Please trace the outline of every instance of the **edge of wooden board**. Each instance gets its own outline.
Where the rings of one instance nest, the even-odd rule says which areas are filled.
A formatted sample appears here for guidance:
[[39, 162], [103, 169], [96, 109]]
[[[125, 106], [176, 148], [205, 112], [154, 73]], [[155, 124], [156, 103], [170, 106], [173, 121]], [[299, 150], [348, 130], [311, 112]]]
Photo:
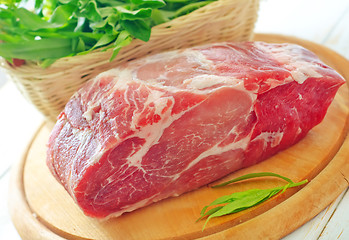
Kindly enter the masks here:
[[63, 238], [53, 232], [43, 223], [38, 219], [36, 214], [33, 212], [28, 203], [25, 194], [23, 176], [26, 159], [28, 153], [36, 137], [40, 131], [44, 127], [44, 123], [42, 123], [36, 132], [22, 155], [21, 159], [15, 163], [12, 167], [11, 171], [11, 175], [9, 188], [8, 201], [9, 210], [11, 217], [12, 221], [20, 236], [24, 239], [42, 239], [63, 240]]
[[[233, 238], [246, 239], [278, 239], [290, 233], [315, 216], [325, 208], [348, 186], [349, 172], [348, 155], [349, 157], [349, 136], [346, 135], [342, 145], [339, 150], [329, 164], [306, 186], [286, 200], [269, 210], [245, 222], [219, 232], [208, 235], [201, 239]], [[58, 230], [54, 232], [51, 228], [33, 212], [28, 203], [26, 198], [23, 179], [23, 172], [27, 155], [35, 138], [45, 125], [43, 123], [38, 129], [25, 151], [22, 157], [13, 167], [11, 177], [9, 192], [9, 209], [12, 220], [19, 234], [25, 239], [48, 239], [59, 240], [68, 238], [76, 240], [76, 237]], [[336, 59], [332, 62], [341, 62], [349, 65], [349, 61], [337, 53], [321, 45], [305, 40], [294, 37], [274, 34], [256, 34], [254, 39], [262, 41], [268, 41], [271, 37], [275, 40], [282, 42], [289, 42], [298, 43], [310, 50], [314, 51], [318, 48], [326, 49], [326, 54], [331, 54], [331, 58]], [[349, 71], [345, 71], [340, 69], [335, 69], [349, 81]], [[299, 206], [300, 203], [304, 206], [301, 210], [288, 212], [286, 211], [294, 206]], [[328, 179], [332, 179], [324, 187], [323, 182]], [[346, 123], [347, 129], [349, 126], [348, 117]], [[304, 214], [305, 210], [309, 214]], [[283, 227], [288, 224], [288, 228]], [[78, 239], [84, 239], [79, 236]], [[326, 201], [322, 200], [326, 197]], [[303, 211], [301, 215], [299, 211]]]

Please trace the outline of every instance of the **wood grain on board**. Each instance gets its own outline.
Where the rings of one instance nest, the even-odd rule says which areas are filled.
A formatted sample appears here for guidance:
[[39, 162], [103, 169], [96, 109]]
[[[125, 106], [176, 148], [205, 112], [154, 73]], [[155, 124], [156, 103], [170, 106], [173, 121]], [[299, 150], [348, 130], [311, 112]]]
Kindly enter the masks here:
[[[258, 206], [239, 213], [211, 220], [204, 231], [200, 231], [204, 221], [195, 222], [199, 215], [201, 208], [218, 197], [236, 191], [241, 191], [253, 188], [267, 188], [282, 185], [282, 181], [272, 178], [268, 178], [241, 183], [219, 189], [212, 189], [206, 186], [175, 198], [170, 198], [104, 222], [84, 216], [80, 210], [63, 188], [52, 176], [45, 164], [46, 150], [46, 144], [51, 127], [44, 125], [39, 129], [23, 158], [14, 169], [12, 181], [10, 209], [13, 220], [21, 236], [25, 239], [59, 239], [63, 238], [74, 239], [187, 239], [202, 237], [206, 239], [228, 238], [245, 239], [260, 238], [277, 239], [288, 234], [313, 217], [328, 205], [348, 186], [349, 170], [348, 158], [349, 154], [349, 140], [347, 136], [349, 125], [348, 121], [349, 111], [349, 99], [348, 84], [340, 88], [323, 122], [317, 126], [299, 143], [261, 163], [233, 173], [221, 181], [252, 172], [269, 171], [284, 175], [295, 181], [306, 179], [312, 180], [304, 188], [294, 188]], [[348, 80], [349, 78], [348, 61], [334, 52], [320, 45], [300, 39], [279, 35], [257, 34], [254, 39], [269, 42], [290, 42], [297, 43], [315, 52], [324, 62], [333, 67]]]

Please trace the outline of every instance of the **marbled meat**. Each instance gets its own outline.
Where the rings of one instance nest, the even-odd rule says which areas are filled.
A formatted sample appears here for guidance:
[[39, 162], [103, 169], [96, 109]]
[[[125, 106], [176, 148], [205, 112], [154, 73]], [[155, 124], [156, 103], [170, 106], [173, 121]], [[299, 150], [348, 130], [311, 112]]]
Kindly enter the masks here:
[[114, 217], [171, 196], [177, 196], [205, 185], [241, 168], [255, 164], [296, 143], [306, 135], [309, 130], [322, 121], [338, 89], [345, 82], [341, 76], [323, 63], [311, 52], [299, 46], [290, 44], [271, 44], [260, 42], [220, 43], [162, 53], [131, 61], [117, 68], [102, 73], [82, 87], [70, 100], [61, 114], [49, 138], [47, 164], [52, 173], [62, 184], [86, 215], [98, 218]]

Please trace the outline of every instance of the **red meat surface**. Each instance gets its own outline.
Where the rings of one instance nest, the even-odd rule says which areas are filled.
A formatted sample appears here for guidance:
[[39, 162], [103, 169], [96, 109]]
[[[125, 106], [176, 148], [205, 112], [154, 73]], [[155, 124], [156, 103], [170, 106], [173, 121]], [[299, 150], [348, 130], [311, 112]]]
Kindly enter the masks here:
[[338, 89], [344, 82], [342, 77], [323, 63], [311, 52], [297, 45], [285, 44], [269, 44], [261, 42], [219, 43], [159, 54], [133, 61], [101, 74], [89, 82], [72, 97], [61, 114], [49, 138], [47, 164], [53, 174], [62, 184], [86, 215], [99, 218], [117, 216], [171, 196], [176, 196], [214, 181], [234, 171], [257, 163], [294, 144], [304, 137], [310, 129], [321, 122]]

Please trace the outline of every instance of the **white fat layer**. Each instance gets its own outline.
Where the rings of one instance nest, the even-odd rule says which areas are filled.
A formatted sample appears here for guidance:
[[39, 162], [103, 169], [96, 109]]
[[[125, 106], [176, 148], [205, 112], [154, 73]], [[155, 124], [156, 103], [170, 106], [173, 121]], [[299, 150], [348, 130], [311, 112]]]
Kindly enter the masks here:
[[[166, 111], [167, 114], [161, 116], [161, 120], [158, 122], [151, 125], [149, 125], [142, 127], [140, 132], [136, 132], [138, 133], [129, 137], [130, 138], [135, 137], [135, 136], [140, 138], [145, 139], [145, 143], [142, 146], [139, 151], [135, 152], [132, 156], [128, 157], [127, 163], [131, 166], [135, 166], [141, 169], [142, 169], [141, 162], [142, 159], [149, 150], [152, 145], [159, 140], [160, 136], [161, 137], [164, 130], [166, 128], [174, 121], [174, 117], [170, 117], [170, 111]], [[139, 119], [133, 119], [133, 122], [137, 121]]]
[[298, 135], [302, 133], [302, 129], [299, 127], [296, 134]]
[[[143, 60], [139, 60], [134, 62], [132, 66], [142, 66], [142, 65], [155, 63], [159, 61], [163, 61], [165, 59], [170, 62], [173, 59], [184, 57], [189, 64], [197, 64], [201, 70], [205, 70], [209, 72], [212, 65], [213, 65], [212, 61], [207, 59], [200, 51], [189, 49], [186, 50], [177, 50], [163, 53], [148, 57]], [[161, 87], [170, 91], [178, 91], [178, 87], [182, 87], [187, 84], [185, 84], [186, 80], [182, 83], [183, 85], [180, 84], [173, 89], [173, 86], [164, 85], [164, 80], [169, 80], [166, 72], [154, 79], [150, 79], [146, 81], [153, 86]], [[134, 71], [132, 76], [134, 81], [138, 81], [136, 80], [142, 81], [137, 78], [137, 71]], [[181, 68], [179, 68], [178, 71], [181, 71]], [[194, 88], [195, 89], [202, 89], [200, 88]], [[204, 75], [203, 71], [201, 75]], [[218, 77], [217, 75], [212, 77]]]
[[239, 85], [243, 84], [243, 80], [226, 76], [221, 76], [206, 74], [201, 74], [203, 75], [196, 76], [192, 78], [188, 79], [183, 82], [183, 84], [188, 85], [190, 88], [199, 90], [212, 87], [219, 84], [232, 85]]
[[[100, 79], [106, 77], [113, 77], [114, 80], [113, 80], [115, 84], [113, 88], [121, 90], [124, 90], [128, 88], [128, 83], [130, 82], [131, 78], [131, 70], [126, 68], [124, 69], [115, 68], [110, 70], [109, 70], [98, 75], [93, 81], [95, 86], [99, 80]], [[94, 111], [93, 109], [100, 105], [100, 103], [104, 100], [102, 99], [97, 99], [97, 93], [96, 91], [94, 95], [91, 100], [91, 101], [87, 102], [87, 108], [85, 112], [81, 115], [87, 120], [85, 121], [91, 121], [93, 116]], [[109, 95], [107, 99], [111, 99], [112, 95]]]
[[292, 64], [295, 68], [295, 70], [293, 70], [292, 69], [291, 74], [295, 81], [301, 84], [307, 79], [310, 77], [316, 78], [320, 78], [323, 76], [317, 72], [314, 68], [315, 68], [313, 64], [310, 64], [305, 62], [299, 63], [300, 62], [296, 62]]
[[240, 149], [245, 150], [250, 140], [250, 136], [249, 135], [244, 138], [236, 142], [231, 143], [222, 147], [218, 145], [222, 142], [218, 143], [209, 149], [204, 152], [203, 152], [195, 159], [181, 172], [174, 175], [172, 181], [174, 181], [178, 179], [182, 174], [184, 172], [188, 170], [207, 157], [215, 155], [219, 155], [229, 151], [234, 150]]
[[142, 66], [145, 62], [146, 64], [164, 60], [165, 59], [170, 62], [170, 60], [184, 56], [188, 61], [190, 63], [198, 63], [203, 68], [209, 69], [212, 65], [212, 61], [206, 58], [204, 54], [203, 54], [199, 51], [191, 49], [186, 49], [184, 50], [176, 50], [168, 52], [165, 52], [148, 57], [144, 59], [142, 59], [136, 62], [136, 64], [142, 64]]
[[[144, 109], [148, 109], [150, 104], [154, 104], [155, 114], [161, 115], [162, 110], [167, 106], [168, 101], [174, 102], [173, 97], [163, 97], [164, 93], [165, 92], [155, 90], [151, 90], [151, 92], [148, 96], [146, 101], [144, 103]], [[137, 124], [140, 118], [144, 115], [143, 111], [137, 111], [139, 112], [133, 114], [132, 119], [131, 125], [130, 126], [131, 130], [137, 130]], [[127, 101], [127, 97], [125, 95], [125, 101]]]
[[266, 149], [268, 145], [269, 142], [270, 144], [270, 146], [273, 147], [278, 146], [282, 139], [284, 134], [284, 132], [280, 131], [276, 131], [278, 132], [263, 132], [252, 140], [253, 141], [262, 140], [264, 145], [263, 144], [263, 149]]
[[88, 106], [87, 110], [84, 112], [82, 116], [88, 121], [91, 121], [92, 119], [93, 112], [94, 112], [92, 107]]
[[[215, 155], [219, 155], [232, 150], [240, 149], [245, 150], [247, 147], [251, 137], [250, 134], [254, 131], [251, 131], [246, 137], [236, 142], [233, 142], [229, 144], [221, 146], [220, 145], [225, 139], [217, 143], [209, 149], [203, 152], [186, 167], [182, 172], [175, 175], [174, 176], [172, 181], [174, 181], [180, 177], [182, 173], [193, 167], [203, 159], [210, 156]], [[238, 135], [239, 134], [236, 130], [236, 126], [234, 126], [227, 135], [228, 137], [230, 134], [234, 134]], [[249, 93], [250, 97], [252, 98], [252, 102], [254, 102], [256, 98], [256, 95]], [[249, 112], [253, 111], [253, 106], [251, 106], [251, 108]]]
[[[66, 184], [67, 190], [70, 194], [74, 200], [75, 201], [76, 201], [76, 197], [75, 197], [72, 185], [72, 172], [73, 168], [69, 168], [69, 172], [68, 174], [64, 171], [60, 173], [60, 179], [64, 179], [64, 177], [66, 180]], [[59, 149], [60, 141], [55, 141], [55, 149]], [[61, 137], [62, 136], [58, 136], [57, 139], [60, 139]], [[72, 160], [72, 163], [75, 164], [75, 162], [76, 161]], [[66, 178], [64, 176], [66, 173], [68, 176]], [[63, 132], [63, 131], [59, 133], [62, 134]], [[54, 154], [56, 154], [55, 152]]]
[[131, 69], [127, 68], [114, 68], [99, 74], [95, 79], [95, 81], [98, 81], [98, 79], [106, 77], [114, 76], [115, 86], [116, 87], [121, 90], [127, 88], [127, 84], [131, 79], [132, 81], [132, 73]]
[[[173, 104], [165, 113], [161, 115], [161, 120], [158, 122], [141, 128], [141, 130], [134, 135], [127, 137], [130, 138], [137, 137], [145, 139], [145, 143], [140, 150], [128, 158], [128, 164], [131, 166], [136, 166], [142, 170], [141, 161], [146, 154], [153, 145], [157, 144], [162, 135], [166, 128], [167, 128], [175, 121], [181, 117], [187, 112], [191, 110], [192, 108], [187, 109], [187, 110], [175, 115], [171, 115]], [[156, 111], [160, 112], [161, 108]], [[136, 119], [133, 120], [137, 121]]]
[[[274, 78], [270, 78], [266, 80], [265, 83], [265, 84], [271, 86], [268, 88], [272, 89], [276, 87], [281, 85], [280, 80], [272, 79]], [[293, 77], [288, 77], [284, 79], [283, 82], [284, 84], [294, 81], [292, 78]]]
[[101, 148], [101, 146], [99, 143], [98, 146], [95, 151], [95, 153], [89, 160], [88, 158], [88, 163], [89, 165], [93, 165], [100, 160], [101, 157], [103, 156], [104, 152]]
[[[109, 77], [113, 77], [115, 84], [112, 89], [125, 90], [125, 95], [128, 88], [129, 83], [134, 82], [138, 82], [146, 84], [146, 82], [139, 80], [134, 76], [136, 73], [129, 68], [125, 68], [121, 69], [119, 68], [115, 68], [104, 72], [100, 74], [95, 78], [94, 83], [97, 83], [100, 78]], [[210, 61], [205, 58], [200, 52], [196, 51], [191, 51], [187, 50], [185, 55], [183, 52], [177, 51], [167, 53], [163, 53], [159, 55], [155, 55], [151, 57], [145, 58], [145, 62], [143, 61], [138, 64], [148, 63], [157, 61], [166, 57], [167, 59], [176, 58], [179, 56], [177, 54], [186, 56], [190, 61], [197, 61], [199, 59], [200, 64], [203, 66], [207, 65], [209, 68]], [[87, 108], [83, 115], [83, 116], [87, 121], [91, 121], [94, 113], [93, 109], [101, 103], [102, 99], [93, 99], [87, 103]], [[166, 90], [172, 92], [176, 92], [180, 90], [176, 87], [170, 86], [164, 86], [162, 82], [158, 80], [152, 81], [146, 81], [154, 86], [160, 87]], [[152, 96], [148, 97], [146, 105], [154, 101], [163, 95], [163, 92], [154, 90], [152, 90]], [[195, 81], [194, 85], [199, 85], [198, 80], [193, 80]], [[206, 79], [204, 85], [208, 83], [209, 79]], [[128, 101], [127, 100], [126, 95], [124, 100]], [[134, 64], [137, 65], [139, 61]], [[90, 103], [93, 102], [93, 105]]]
[[190, 49], [191, 50], [186, 50], [186, 51], [182, 53], [187, 56], [188, 56], [188, 58], [189, 62], [193, 62], [198, 63], [200, 64], [201, 68], [208, 69], [210, 69], [213, 64], [214, 63], [210, 60], [206, 58], [206, 56], [199, 51], [195, 51]]
[[256, 45], [258, 45], [258, 48], [270, 53], [276, 60], [284, 65], [290, 72], [294, 80], [300, 84], [302, 84], [306, 79], [310, 77], [315, 78], [319, 78], [324, 77], [316, 71], [317, 65], [312, 62], [308, 61], [303, 57], [302, 48], [294, 48], [294, 45], [287, 44], [282, 46], [282, 48], [275, 48], [271, 49], [267, 47], [262, 43], [256, 42]]
[[[91, 140], [91, 135], [92, 135], [91, 131], [87, 129], [85, 130], [81, 130], [73, 129], [73, 132], [74, 136], [78, 138], [81, 143], [79, 146], [79, 147], [78, 151], [76, 155], [79, 156], [82, 152], [86, 150]], [[104, 153], [101, 148], [101, 146], [99, 142], [98, 145], [95, 150], [95, 154], [88, 159], [87, 164], [85, 167], [92, 165], [97, 162], [98, 162]]]
[[[174, 175], [172, 180], [174, 181], [178, 179], [182, 174], [184, 172], [191, 168], [201, 161], [203, 159], [210, 156], [223, 154], [224, 153], [233, 150], [241, 149], [242, 151], [246, 150], [246, 149], [248, 145], [251, 141], [251, 133], [254, 131], [251, 131], [249, 135], [248, 135], [244, 138], [236, 142], [233, 142], [227, 145], [223, 146], [219, 146], [221, 142], [218, 143], [209, 149], [204, 152], [203, 152], [195, 159], [181, 172]], [[263, 132], [253, 140], [253, 141], [261, 139], [264, 143], [263, 149], [267, 148], [266, 147], [269, 142], [272, 144], [269, 146], [273, 147], [277, 146], [281, 141], [283, 137], [284, 132]], [[234, 127], [231, 132], [232, 134], [234, 131]]]

